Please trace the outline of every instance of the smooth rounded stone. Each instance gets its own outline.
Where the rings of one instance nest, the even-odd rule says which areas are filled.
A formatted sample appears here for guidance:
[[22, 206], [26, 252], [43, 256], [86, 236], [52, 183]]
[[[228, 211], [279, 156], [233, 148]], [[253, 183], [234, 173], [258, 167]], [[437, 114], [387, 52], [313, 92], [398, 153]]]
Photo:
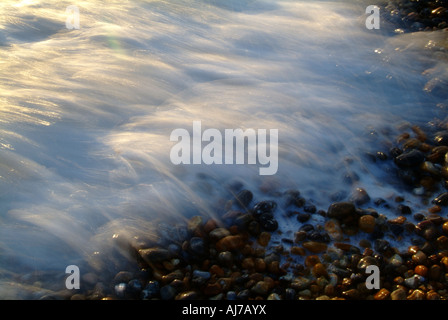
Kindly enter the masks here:
[[251, 289], [251, 290], [254, 294], [261, 295], [266, 295], [268, 292], [270, 288], [269, 283], [268, 283], [265, 281], [258, 281]]
[[229, 251], [223, 251], [218, 254], [218, 261], [222, 264], [228, 266], [232, 265], [233, 263], [233, 254]]
[[275, 219], [269, 214], [263, 213], [259, 218], [259, 222], [261, 227], [265, 230], [271, 232], [276, 231], [278, 228], [278, 221]]
[[195, 270], [194, 270], [192, 275], [193, 275], [192, 281], [196, 283], [202, 284], [204, 283], [211, 278], [211, 273], [207, 271]]
[[175, 288], [173, 286], [169, 285], [164, 285], [166, 286], [161, 287], [160, 292], [160, 298], [163, 300], [170, 300], [174, 299], [177, 294], [177, 292]]
[[230, 235], [230, 231], [228, 229], [224, 228], [216, 228], [209, 233], [209, 236], [212, 241], [218, 241], [223, 238]]
[[313, 275], [317, 278], [321, 277], [322, 276], [327, 276], [328, 274], [325, 266], [321, 263], [317, 263], [313, 266], [312, 271]]
[[266, 247], [271, 239], [271, 234], [268, 232], [264, 232], [266, 231], [262, 232], [261, 232], [257, 239], [258, 244], [259, 244], [264, 247]]
[[148, 263], [162, 262], [162, 261], [171, 259], [173, 256], [172, 252], [166, 249], [160, 248], [149, 248], [147, 249], [141, 249], [138, 251], [143, 260], [144, 260]]
[[441, 236], [439, 236], [436, 240], [437, 247], [442, 250], [448, 250], [448, 237], [447, 237], [443, 235]]
[[346, 297], [350, 299], [358, 299], [360, 298], [360, 294], [359, 290], [355, 289], [350, 289], [342, 292], [342, 296]]
[[353, 192], [350, 198], [350, 201], [359, 206], [363, 205], [369, 202], [370, 201], [370, 197], [365, 189], [361, 188], [356, 188]]
[[134, 278], [134, 274], [128, 271], [120, 271], [114, 276], [113, 283], [117, 284], [120, 283], [127, 283]]
[[380, 253], [384, 253], [386, 251], [391, 248], [390, 244], [387, 240], [381, 239], [376, 239], [374, 245], [375, 250]]
[[441, 206], [447, 206], [448, 204], [448, 192], [446, 192], [439, 194], [432, 202], [433, 204]]
[[389, 260], [389, 264], [396, 268], [400, 267], [403, 263], [403, 258], [398, 254], [394, 254]]
[[448, 146], [448, 131], [441, 131], [436, 134], [434, 138], [434, 142], [440, 146]]
[[403, 215], [408, 215], [412, 213], [412, 209], [408, 206], [403, 204], [399, 204], [397, 207], [397, 210], [398, 214]]
[[409, 288], [414, 289], [419, 287], [425, 280], [425, 278], [417, 274], [415, 274], [412, 276], [404, 279], [404, 285]]
[[419, 275], [423, 277], [426, 277], [428, 274], [428, 268], [426, 266], [422, 265], [417, 265], [414, 270], [415, 274]]
[[428, 278], [431, 280], [437, 280], [441, 277], [442, 273], [442, 267], [438, 265], [435, 264], [430, 267], [428, 271]]
[[272, 216], [273, 216], [273, 213], [277, 206], [276, 202], [272, 201], [262, 201], [254, 205], [252, 210], [252, 214], [256, 217], [260, 217], [263, 214], [268, 214]]
[[313, 253], [319, 253], [323, 252], [328, 249], [326, 248], [328, 247], [327, 244], [321, 242], [311, 241], [307, 241], [302, 244], [304, 248]]
[[371, 265], [378, 265], [378, 261], [373, 257], [371, 256], [367, 256], [360, 259], [357, 264], [357, 268], [363, 272], [365, 272], [366, 268]]
[[442, 230], [446, 236], [447, 235], [448, 235], [448, 221], [446, 222], [442, 225]]
[[160, 291], [160, 286], [158, 281], [149, 281], [141, 293], [141, 297], [144, 301], [145, 300], [157, 297], [159, 295]]
[[424, 162], [425, 158], [424, 154], [420, 151], [416, 149], [413, 149], [409, 151], [401, 154], [396, 157], [395, 157], [394, 161], [397, 166], [402, 167], [414, 167], [418, 166]]
[[315, 205], [309, 204], [311, 205], [305, 205], [303, 208], [303, 209], [306, 213], [310, 213], [312, 214], [317, 212], [317, 207]]
[[237, 295], [235, 291], [228, 291], [226, 294], [226, 300], [228, 300], [232, 301], [236, 300], [238, 296]]
[[311, 215], [308, 213], [298, 213], [297, 215], [297, 219], [298, 221], [303, 223], [307, 221], [311, 218]]
[[341, 241], [343, 238], [343, 233], [342, 229], [338, 220], [334, 219], [329, 219], [331, 220], [326, 221], [324, 225], [324, 229], [328, 234], [332, 240], [337, 241]]
[[386, 300], [388, 299], [390, 295], [390, 291], [384, 288], [381, 288], [374, 296], [374, 300]]
[[251, 191], [247, 190], [243, 190], [239, 192], [235, 197], [236, 202], [243, 208], [248, 207], [251, 202], [253, 198], [253, 194]]
[[403, 289], [401, 288], [399, 288], [391, 292], [390, 296], [391, 300], [406, 300], [407, 296], [407, 292]]
[[221, 293], [222, 289], [221, 285], [217, 282], [213, 283], [208, 283], [205, 287], [203, 291], [205, 295], [210, 296], [215, 296]]
[[205, 255], [207, 252], [208, 251], [204, 240], [200, 237], [192, 237], [189, 242], [189, 247], [192, 253], [199, 255]]
[[198, 299], [199, 295], [196, 291], [187, 291], [179, 294], [175, 297], [175, 300], [194, 300]]
[[307, 233], [307, 239], [311, 241], [321, 242], [325, 242], [327, 243], [331, 241], [331, 239], [329, 235], [323, 230], [313, 230]]
[[271, 293], [267, 298], [267, 300], [282, 300], [279, 294], [275, 293]]
[[306, 289], [311, 285], [312, 282], [313, 281], [303, 276], [298, 276], [291, 282], [290, 286], [292, 289], [300, 291]]
[[237, 295], [237, 300], [248, 300], [248, 299], [250, 296], [250, 291], [249, 289], [245, 289], [240, 291], [239, 291]]
[[422, 290], [416, 289], [412, 291], [412, 292], [408, 297], [407, 295], [407, 300], [424, 300], [425, 298], [425, 294]]
[[426, 255], [423, 251], [419, 250], [414, 254], [412, 256], [412, 260], [417, 264], [425, 264], [427, 260], [427, 256]]
[[375, 227], [376, 221], [374, 217], [370, 215], [363, 215], [365, 216], [361, 216], [358, 221], [358, 226], [360, 230], [366, 233], [372, 233], [375, 229]]
[[327, 217], [331, 219], [332, 218], [334, 218], [338, 220], [342, 220], [346, 218], [351, 216], [356, 215], [356, 208], [354, 204], [350, 202], [338, 202], [330, 205], [327, 212]]
[[239, 249], [244, 245], [244, 240], [242, 236], [238, 235], [231, 235], [223, 238], [216, 243], [216, 249], [221, 252], [224, 251], [230, 251], [234, 250]]

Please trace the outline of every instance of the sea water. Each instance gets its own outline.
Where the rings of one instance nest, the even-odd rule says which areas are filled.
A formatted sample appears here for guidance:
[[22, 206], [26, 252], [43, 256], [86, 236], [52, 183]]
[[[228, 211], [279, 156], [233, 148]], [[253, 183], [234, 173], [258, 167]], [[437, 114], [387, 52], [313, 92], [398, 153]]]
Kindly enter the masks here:
[[[446, 31], [396, 33], [393, 26], [382, 20], [379, 29], [366, 29], [366, 7], [375, 3], [360, 1], [252, 0], [92, 1], [7, 0], [0, 3], [0, 207], [0, 298], [39, 298], [44, 294], [39, 284], [25, 286], [24, 279], [34, 273], [58, 270], [63, 274], [68, 265], [89, 265], [100, 272], [111, 267], [106, 260], [114, 239], [124, 235], [132, 239], [151, 234], [161, 221], [183, 221], [197, 214], [219, 218], [237, 186], [253, 191], [255, 201], [273, 199], [286, 190], [300, 190], [303, 197], [325, 211], [338, 194], [344, 200], [356, 186], [364, 188], [371, 198], [401, 195], [418, 209], [420, 202], [394, 182], [385, 169], [365, 160], [364, 154], [385, 149], [400, 127], [446, 119], [447, 50]], [[170, 133], [179, 128], [192, 132], [193, 121], [200, 121], [204, 130], [278, 130], [278, 171], [272, 176], [260, 176], [258, 164], [172, 164]], [[286, 212], [279, 209], [277, 215], [281, 230], [292, 233], [299, 226], [286, 218]], [[69, 15], [77, 13], [79, 23]], [[346, 183], [351, 174], [358, 178]]]

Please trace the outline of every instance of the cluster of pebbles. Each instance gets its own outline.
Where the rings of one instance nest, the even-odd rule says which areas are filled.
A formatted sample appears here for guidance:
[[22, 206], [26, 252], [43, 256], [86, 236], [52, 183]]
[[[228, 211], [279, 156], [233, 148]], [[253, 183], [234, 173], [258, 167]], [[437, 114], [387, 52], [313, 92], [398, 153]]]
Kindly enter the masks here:
[[[296, 190], [288, 190], [281, 195], [289, 210], [288, 218], [299, 226], [292, 236], [283, 232], [276, 218], [279, 210], [275, 201], [270, 200], [255, 202], [251, 190], [241, 190], [232, 201], [238, 205], [219, 218], [194, 216], [184, 223], [175, 225], [159, 225], [161, 239], [157, 245], [134, 247], [136, 269], [131, 271], [123, 270], [117, 273], [109, 283], [82, 284], [83, 291], [73, 295], [70, 299], [212, 300], [448, 300], [448, 220], [445, 216], [448, 203], [448, 193], [441, 193], [428, 202], [427, 212], [413, 212], [412, 208], [403, 204], [404, 199], [397, 196], [390, 205], [385, 199], [371, 199], [364, 189], [359, 188], [357, 197], [347, 201], [334, 202], [325, 210], [319, 210]], [[408, 181], [414, 189], [423, 188], [422, 199], [432, 194], [436, 184], [442, 185], [447, 177], [448, 131], [436, 132], [432, 143], [419, 127], [412, 127], [413, 134], [401, 135], [396, 145], [387, 153], [376, 154], [383, 161], [393, 161], [399, 170], [410, 170], [415, 179]], [[369, 265], [378, 266], [380, 288], [369, 288], [366, 283], [369, 276], [366, 270]], [[380, 211], [389, 206], [398, 208], [396, 217], [388, 218]], [[409, 241], [409, 247], [400, 250], [391, 244], [395, 242]], [[312, 223], [314, 215], [318, 215], [320, 223]], [[427, 176], [434, 180], [426, 185]]]
[[444, 0], [427, 1], [411, 0], [388, 0], [379, 6], [383, 13], [382, 16], [384, 18], [396, 27], [396, 31], [401, 33], [405, 32], [426, 31], [440, 30], [448, 28], [448, 1]]

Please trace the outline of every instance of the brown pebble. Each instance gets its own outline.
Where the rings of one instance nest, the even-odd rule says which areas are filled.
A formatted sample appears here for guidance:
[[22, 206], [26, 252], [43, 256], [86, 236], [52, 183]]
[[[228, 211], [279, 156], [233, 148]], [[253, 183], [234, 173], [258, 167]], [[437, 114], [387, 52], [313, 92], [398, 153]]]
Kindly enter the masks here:
[[415, 263], [420, 264], [425, 264], [427, 258], [426, 254], [422, 251], [418, 250], [415, 254], [412, 255], [412, 259]]
[[214, 283], [208, 283], [204, 289], [204, 294], [208, 296], [211, 296], [216, 295], [220, 293], [222, 289], [221, 286], [218, 282]]
[[361, 239], [359, 242], [359, 246], [363, 248], [371, 248], [372, 246], [371, 242], [369, 240], [365, 239]]
[[307, 233], [304, 231], [297, 231], [299, 232], [295, 232], [294, 237], [295, 235], [294, 241], [295, 243], [299, 243], [305, 240], [307, 236]]
[[440, 206], [436, 205], [428, 209], [428, 212], [433, 213], [437, 213], [441, 211], [443, 209]]
[[429, 300], [440, 300], [440, 295], [436, 292], [434, 290], [430, 290], [430, 291], [426, 293], [426, 299]]
[[391, 299], [394, 300], [406, 300], [407, 294], [407, 293], [404, 289], [400, 288], [399, 288], [395, 290], [390, 294]]
[[299, 255], [304, 256], [306, 253], [305, 249], [300, 247], [294, 246], [292, 248], [291, 246], [290, 253], [294, 255]]
[[324, 229], [328, 234], [332, 240], [337, 241], [341, 241], [343, 238], [343, 234], [342, 229], [339, 222], [335, 219], [331, 219], [327, 221], [324, 226]]
[[332, 296], [335, 295], [336, 289], [335, 291], [335, 286], [331, 284], [327, 284], [324, 289], [324, 294], [328, 296]]
[[347, 252], [351, 251], [354, 247], [354, 246], [348, 243], [337, 242], [333, 244], [337, 248]]
[[445, 271], [448, 271], [448, 257], [443, 257], [440, 261], [441, 265], [445, 268]]
[[424, 300], [425, 298], [425, 294], [422, 290], [418, 289], [414, 290], [413, 290], [411, 294], [407, 296], [407, 300]]
[[364, 215], [359, 218], [358, 225], [360, 230], [366, 233], [371, 233], [374, 231], [376, 222], [375, 221], [375, 217], [374, 217], [370, 215]]
[[440, 277], [442, 273], [441, 267], [438, 265], [433, 265], [429, 268], [428, 272], [428, 276], [430, 280], [438, 280]]
[[404, 223], [407, 219], [405, 216], [398, 216], [398, 217], [387, 221], [391, 224], [400, 224], [400, 225]]
[[303, 247], [304, 247], [309, 251], [313, 253], [320, 253], [326, 250], [327, 248], [327, 244], [319, 242], [313, 241], [308, 241], [303, 243]]
[[279, 274], [280, 272], [280, 265], [279, 261], [271, 261], [267, 266], [267, 270], [272, 273], [275, 274]]
[[219, 266], [215, 264], [210, 267], [209, 271], [211, 274], [215, 274], [219, 277], [223, 277], [225, 275], [225, 271]]
[[420, 275], [424, 277], [426, 277], [426, 276], [428, 272], [428, 268], [426, 266], [422, 265], [419, 265], [415, 267], [414, 272], [416, 274]]
[[442, 231], [443, 231], [445, 235], [448, 235], [448, 220], [447, 222], [443, 223], [442, 227]]
[[305, 266], [309, 268], [310, 268], [317, 264], [321, 262], [319, 256], [315, 255], [308, 255], [305, 259]]
[[249, 257], [244, 259], [243, 260], [241, 265], [243, 269], [247, 269], [250, 270], [254, 269], [255, 265], [255, 262], [253, 258]]
[[448, 237], [443, 235], [439, 237], [438, 237], [436, 241], [437, 245], [439, 249], [444, 250], [448, 249]]
[[359, 291], [356, 289], [348, 289], [350, 290], [343, 291], [342, 294], [343, 296], [348, 298], [351, 299], [358, 299], [360, 294], [359, 295]]
[[216, 249], [221, 252], [224, 251], [231, 251], [237, 249], [239, 249], [243, 247], [244, 243], [243, 237], [239, 235], [231, 235], [223, 238], [216, 243]]
[[258, 272], [264, 272], [266, 269], [266, 265], [265, 261], [261, 258], [256, 258], [254, 264], [255, 262], [255, 270]]
[[313, 267], [312, 272], [315, 277], [318, 278], [322, 276], [327, 276], [328, 274], [326, 270], [326, 267], [321, 263], [316, 263]]
[[381, 288], [374, 296], [374, 300], [384, 300], [388, 299], [390, 295], [390, 291], [384, 288]]
[[210, 219], [204, 224], [203, 228], [206, 233], [209, 233], [214, 229], [218, 227], [218, 223], [214, 218]]
[[271, 234], [268, 232], [264, 232], [266, 231], [262, 232], [261, 232], [257, 239], [257, 241], [261, 246], [266, 247], [268, 245], [271, 238]]
[[269, 290], [269, 285], [267, 282], [263, 281], [258, 281], [251, 289], [252, 292], [256, 294], [263, 295], [267, 294]]

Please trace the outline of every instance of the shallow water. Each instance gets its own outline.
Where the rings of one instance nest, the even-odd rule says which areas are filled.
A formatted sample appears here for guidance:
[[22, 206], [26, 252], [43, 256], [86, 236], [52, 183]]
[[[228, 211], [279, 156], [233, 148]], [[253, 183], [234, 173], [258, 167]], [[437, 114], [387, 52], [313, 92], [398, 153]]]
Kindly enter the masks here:
[[[233, 197], [228, 187], [239, 181], [256, 195], [254, 201], [275, 198], [275, 193], [295, 188], [320, 208], [326, 210], [335, 192], [363, 186], [373, 198], [402, 194], [417, 207], [420, 203], [389, 178], [385, 170], [364, 160], [363, 154], [385, 147], [384, 141], [393, 138], [399, 126], [408, 123], [423, 124], [446, 117], [447, 95], [445, 88], [448, 73], [446, 36], [442, 31], [394, 34], [385, 22], [379, 31], [365, 28], [365, 2], [359, 1], [145, 1], [77, 1], [80, 14], [80, 29], [66, 29], [68, 1], [29, 1], [1, 1], [0, 10], [4, 18], [0, 27], [0, 297], [29, 298], [30, 288], [21, 288], [20, 275], [42, 270], [65, 270], [66, 265], [90, 262], [96, 269], [104, 267], [95, 257], [107, 256], [113, 238], [120, 234], [133, 235], [153, 233], [154, 221], [181, 220], [196, 214], [221, 215], [227, 199]], [[178, 127], [192, 131], [193, 121], [201, 121], [203, 129], [278, 129], [279, 149], [278, 172], [272, 176], [259, 176], [257, 165], [173, 165], [170, 160], [170, 133]], [[282, 230], [295, 230], [298, 226], [283, 218], [280, 211], [279, 218]], [[360, 177], [357, 183], [348, 186], [343, 177], [353, 171]]]

